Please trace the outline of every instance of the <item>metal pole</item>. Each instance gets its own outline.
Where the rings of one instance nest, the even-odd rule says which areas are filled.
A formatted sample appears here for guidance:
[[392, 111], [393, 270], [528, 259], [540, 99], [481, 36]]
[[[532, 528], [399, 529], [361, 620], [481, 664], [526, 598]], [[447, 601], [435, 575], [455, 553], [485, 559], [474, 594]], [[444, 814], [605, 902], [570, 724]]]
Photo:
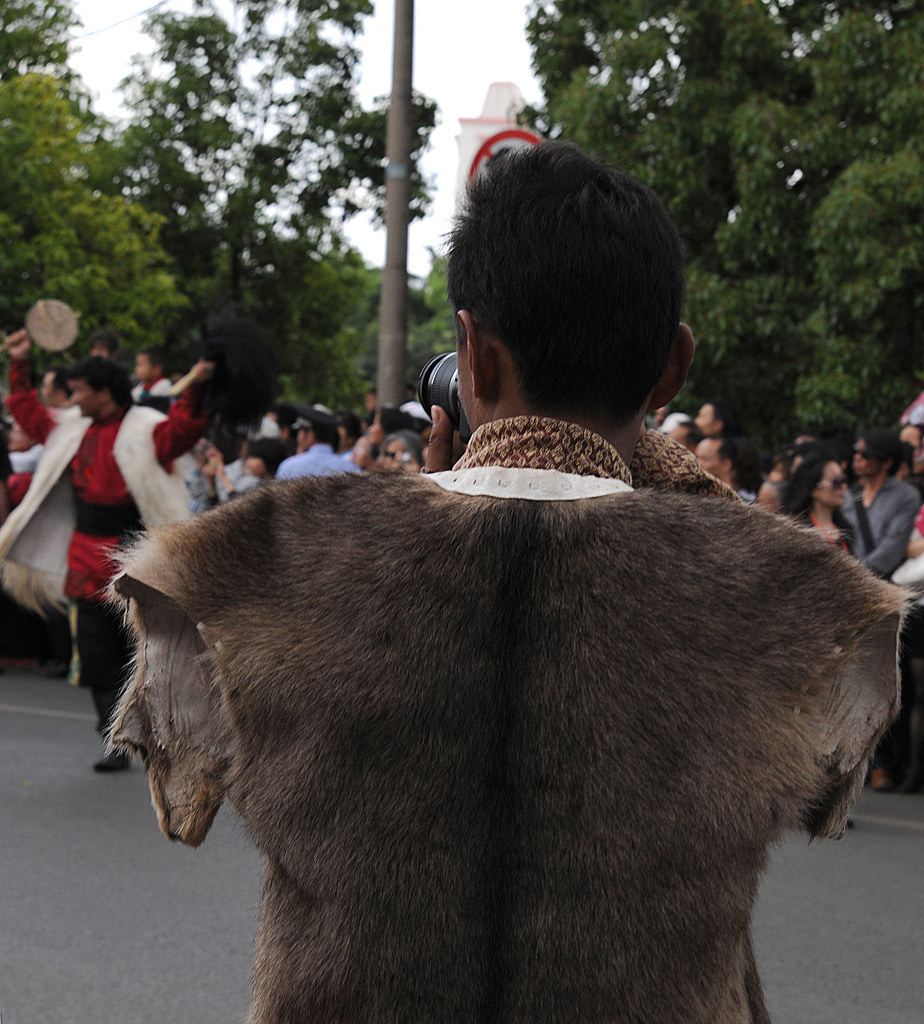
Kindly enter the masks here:
[[400, 405], [404, 400], [404, 384], [407, 338], [407, 262], [409, 211], [411, 192], [410, 174], [413, 139], [412, 77], [414, 0], [395, 0], [395, 13], [392, 90], [386, 128], [386, 256], [381, 287], [377, 377], [378, 401]]

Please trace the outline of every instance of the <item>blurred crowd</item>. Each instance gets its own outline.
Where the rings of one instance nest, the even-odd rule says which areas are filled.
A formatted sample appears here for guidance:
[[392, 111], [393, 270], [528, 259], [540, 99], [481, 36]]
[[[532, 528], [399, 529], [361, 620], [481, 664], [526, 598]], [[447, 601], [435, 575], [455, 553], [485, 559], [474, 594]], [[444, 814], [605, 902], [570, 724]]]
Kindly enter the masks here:
[[[652, 428], [663, 430], [695, 453], [702, 467], [735, 489], [744, 500], [793, 518], [862, 563], [876, 575], [924, 592], [924, 424], [906, 423], [895, 428], [868, 428], [823, 438], [804, 433], [773, 455], [762, 454], [742, 433], [732, 408], [718, 400], [704, 404], [693, 414], [661, 409], [654, 414]], [[899, 719], [879, 746], [869, 781], [875, 791], [919, 792], [924, 786], [924, 611], [922, 597], [908, 616], [902, 634], [901, 665], [902, 711]]]
[[[717, 399], [688, 412], [663, 407], [652, 414], [647, 428], [664, 432], [694, 453], [702, 468], [734, 489], [745, 502], [757, 504], [773, 513], [793, 517], [881, 577], [924, 590], [924, 425], [907, 423], [895, 429], [871, 428], [822, 438], [803, 433], [777, 452], [765, 453], [746, 437], [731, 406]], [[403, 405], [379, 404], [374, 387], [367, 390], [362, 410], [334, 409], [318, 404], [279, 402], [272, 406], [259, 425], [231, 430], [213, 424], [188, 455], [185, 473], [189, 511], [195, 515], [277, 481], [335, 473], [420, 473], [431, 421], [409, 384]], [[875, 790], [915, 792], [924, 787], [924, 608], [914, 608], [903, 633], [902, 674], [903, 708], [901, 718], [880, 746], [870, 781]], [[40, 617], [19, 608], [0, 590], [0, 661], [35, 663], [48, 674], [65, 675], [70, 657], [70, 634], [63, 616]], [[0, 426], [0, 523], [24, 499], [44, 448], [12, 418]], [[175, 400], [162, 349], [148, 348], [134, 356], [132, 401], [166, 411]], [[50, 410], [65, 410], [72, 400], [66, 367], [49, 368], [35, 384], [42, 404]], [[118, 336], [99, 331], [91, 353], [119, 360]]]

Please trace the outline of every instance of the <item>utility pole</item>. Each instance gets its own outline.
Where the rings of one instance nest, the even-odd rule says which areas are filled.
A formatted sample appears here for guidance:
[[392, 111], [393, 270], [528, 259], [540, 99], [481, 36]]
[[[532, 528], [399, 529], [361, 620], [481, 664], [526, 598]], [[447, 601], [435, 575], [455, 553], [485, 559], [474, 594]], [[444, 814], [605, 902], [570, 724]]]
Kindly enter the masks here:
[[412, 78], [414, 0], [395, 0], [395, 13], [392, 88], [386, 128], [386, 256], [381, 288], [377, 375], [378, 402], [399, 405], [403, 402], [407, 339], [407, 263], [409, 210], [411, 194], [410, 170], [413, 139]]

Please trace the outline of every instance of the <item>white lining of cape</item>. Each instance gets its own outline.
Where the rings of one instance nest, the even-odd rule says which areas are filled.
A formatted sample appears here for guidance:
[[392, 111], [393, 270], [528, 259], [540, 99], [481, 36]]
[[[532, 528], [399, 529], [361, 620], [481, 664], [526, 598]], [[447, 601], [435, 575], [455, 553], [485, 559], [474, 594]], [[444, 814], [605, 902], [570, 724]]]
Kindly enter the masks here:
[[529, 468], [514, 468], [493, 466], [449, 471], [431, 474], [424, 477], [448, 491], [469, 495], [547, 501], [577, 500], [621, 493], [631, 493], [634, 489], [621, 480], [562, 473], [558, 471]]

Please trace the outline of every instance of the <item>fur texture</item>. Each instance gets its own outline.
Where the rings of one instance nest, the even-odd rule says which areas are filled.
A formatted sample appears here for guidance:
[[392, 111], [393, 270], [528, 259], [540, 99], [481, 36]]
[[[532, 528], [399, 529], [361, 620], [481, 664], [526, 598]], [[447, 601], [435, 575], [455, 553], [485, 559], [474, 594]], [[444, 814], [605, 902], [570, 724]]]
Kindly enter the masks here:
[[[173, 836], [183, 838], [151, 751], [160, 748], [185, 802], [180, 818], [193, 822], [188, 841], [198, 842], [225, 793], [266, 857], [252, 1017], [257, 1024], [414, 1022], [726, 1024], [766, 1020], [750, 944], [749, 915], [769, 843], [790, 827], [839, 836], [871, 751], [897, 709], [896, 638], [906, 596], [805, 531], [751, 509], [719, 500], [642, 492], [561, 503], [462, 496], [443, 491], [427, 480], [384, 476], [306, 479], [265, 489], [187, 524], [156, 531], [130, 554], [114, 591], [128, 604], [141, 647], [137, 669], [111, 741], [149, 756], [154, 799]], [[181, 617], [202, 634], [167, 666], [151, 655], [154, 632]], [[176, 723], [157, 705], [176, 700], [182, 674], [197, 709], [189, 721], [215, 720], [220, 743]]]

